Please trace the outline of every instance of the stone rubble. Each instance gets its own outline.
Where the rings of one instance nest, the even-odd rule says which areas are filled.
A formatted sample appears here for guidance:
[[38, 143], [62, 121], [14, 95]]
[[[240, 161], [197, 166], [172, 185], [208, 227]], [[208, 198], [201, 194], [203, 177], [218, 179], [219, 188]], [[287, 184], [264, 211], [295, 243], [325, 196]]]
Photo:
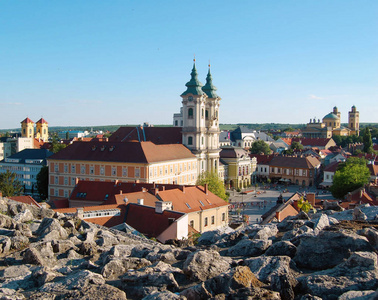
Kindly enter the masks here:
[[205, 232], [195, 245], [181, 241], [171, 241], [170, 245], [164, 245], [145, 238], [92, 224], [76, 218], [58, 214], [49, 209], [37, 208], [0, 197], [0, 299], [44, 299], [48, 300], [73, 299], [148, 299], [282, 299], [287, 300], [326, 299], [375, 299], [378, 294], [378, 265], [377, 261], [378, 243], [378, 208], [364, 205], [350, 211], [327, 210], [313, 215], [302, 213], [276, 224], [260, 225], [250, 225], [234, 230], [229, 228]]

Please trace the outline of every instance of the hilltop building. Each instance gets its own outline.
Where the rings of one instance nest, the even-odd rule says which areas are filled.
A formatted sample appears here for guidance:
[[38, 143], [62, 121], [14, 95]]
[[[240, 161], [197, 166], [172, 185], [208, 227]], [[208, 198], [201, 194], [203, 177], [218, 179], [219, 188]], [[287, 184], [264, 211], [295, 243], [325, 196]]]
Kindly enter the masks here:
[[[24, 138], [34, 138], [42, 140], [46, 142], [48, 141], [48, 122], [42, 118], [35, 123], [30, 119], [28, 117], [22, 121], [21, 124], [21, 137]], [[34, 128], [36, 124], [36, 132], [35, 134]]]
[[355, 106], [352, 106], [351, 110], [348, 114], [348, 127], [341, 126], [341, 114], [335, 105], [332, 112], [323, 117], [322, 122], [320, 122], [319, 118], [317, 122], [315, 118], [314, 119], [310, 119], [310, 121], [302, 131], [303, 137], [310, 138], [330, 138], [334, 135], [345, 136], [355, 135], [359, 135], [359, 112], [357, 111]]

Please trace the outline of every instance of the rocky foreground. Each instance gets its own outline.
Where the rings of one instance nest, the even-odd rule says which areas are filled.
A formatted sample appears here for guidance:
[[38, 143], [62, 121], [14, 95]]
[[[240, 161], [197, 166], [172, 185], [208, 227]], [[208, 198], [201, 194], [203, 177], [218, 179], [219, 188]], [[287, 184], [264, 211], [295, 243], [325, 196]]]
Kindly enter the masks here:
[[304, 213], [278, 224], [247, 226], [235, 231], [230, 230], [206, 232], [200, 237], [196, 246], [182, 246], [164, 245], [129, 234], [99, 226], [46, 209], [42, 209], [0, 198], [0, 255], [0, 299], [196, 299], [375, 299], [378, 286], [378, 266], [377, 261], [378, 239], [377, 207], [361, 207], [351, 211], [338, 212], [328, 211], [314, 215], [310, 218]]

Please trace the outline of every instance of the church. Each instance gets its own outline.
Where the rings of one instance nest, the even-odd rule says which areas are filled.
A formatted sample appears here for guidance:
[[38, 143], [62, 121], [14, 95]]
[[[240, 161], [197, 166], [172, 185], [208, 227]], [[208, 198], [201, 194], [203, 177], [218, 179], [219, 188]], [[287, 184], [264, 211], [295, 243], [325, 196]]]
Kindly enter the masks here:
[[334, 135], [345, 136], [355, 135], [359, 136], [359, 113], [354, 105], [353, 105], [350, 112], [348, 114], [348, 127], [341, 126], [341, 114], [336, 106], [333, 109], [333, 111], [323, 117], [322, 121], [321, 123], [319, 118], [317, 122], [315, 118], [314, 119], [310, 119], [310, 121], [302, 131], [303, 137], [308, 138], [330, 138]]

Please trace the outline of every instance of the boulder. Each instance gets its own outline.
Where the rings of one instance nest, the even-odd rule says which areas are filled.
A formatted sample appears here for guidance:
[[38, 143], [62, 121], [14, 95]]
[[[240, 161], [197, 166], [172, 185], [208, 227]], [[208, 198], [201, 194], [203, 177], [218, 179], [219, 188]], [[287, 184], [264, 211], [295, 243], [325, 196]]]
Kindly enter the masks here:
[[349, 291], [353, 291], [357, 290], [361, 291], [366, 290], [372, 290], [376, 288], [378, 283], [378, 275], [377, 254], [370, 252], [355, 252], [344, 262], [331, 269], [317, 272], [307, 276], [298, 277], [302, 292], [317, 296], [323, 299], [334, 299]]
[[0, 236], [0, 253], [6, 254], [10, 251], [12, 243], [10, 238], [6, 236]]
[[68, 291], [64, 296], [64, 299], [70, 300], [74, 300], [78, 299], [83, 300], [94, 300], [92, 299], [101, 300], [126, 300], [127, 298], [125, 293], [119, 289], [113, 286], [106, 284], [101, 284], [99, 285], [89, 285], [79, 290]]
[[266, 256], [288, 256], [291, 258], [293, 258], [297, 250], [296, 246], [294, 245], [289, 241], [279, 241], [270, 246], [268, 249], [265, 253]]
[[62, 274], [55, 271], [53, 271], [49, 268], [45, 267], [39, 267], [35, 269], [34, 268], [32, 275], [32, 279], [38, 287], [39, 287], [50, 281], [54, 280], [56, 277], [61, 276], [62, 276]]
[[259, 280], [267, 284], [269, 284], [271, 289], [280, 293], [282, 299], [294, 299], [294, 289], [297, 285], [297, 281], [290, 267], [291, 259], [287, 256], [259, 256], [261, 257], [251, 258], [245, 260], [245, 264], [249, 267]]
[[276, 236], [276, 235], [278, 232], [277, 226], [264, 226], [263, 228], [257, 231], [253, 237], [253, 239], [264, 239], [266, 240], [272, 237]]
[[354, 208], [353, 213], [353, 220], [362, 221], [368, 220], [367, 219], [367, 217], [365, 213], [363, 213], [359, 207], [355, 207], [357, 208]]
[[186, 300], [186, 297], [173, 293], [169, 291], [160, 292], [156, 291], [158, 292], [153, 292], [152, 294], [148, 295], [141, 300]]
[[29, 246], [29, 240], [26, 236], [20, 235], [18, 236], [14, 236], [10, 238], [11, 240], [11, 249], [18, 250], [22, 250]]
[[373, 297], [375, 292], [374, 290], [371, 290], [367, 291], [350, 291], [342, 294], [338, 299], [339, 300], [370, 300], [377, 299]]
[[106, 264], [104, 266], [101, 271], [102, 276], [107, 279], [111, 278], [112, 279], [116, 278], [125, 273], [129, 270], [132, 269], [137, 270], [144, 267], [149, 266], [152, 264], [147, 259], [141, 258], [129, 257], [125, 257], [124, 259], [120, 258], [111, 260]]
[[48, 282], [41, 286], [39, 290], [40, 292], [55, 293], [63, 293], [68, 291], [66, 290], [82, 290], [86, 288], [90, 285], [100, 285], [105, 284], [104, 278], [100, 275], [92, 272], [88, 270], [79, 270], [75, 272], [71, 272], [66, 276], [60, 277], [52, 282]]
[[2, 273], [3, 273], [2, 276], [3, 278], [7, 278], [24, 277], [32, 273], [28, 267], [24, 265], [20, 265], [16, 266], [10, 266], [4, 269]]
[[52, 242], [38, 242], [30, 245], [28, 249], [26, 249], [23, 256], [23, 260], [25, 263], [46, 266], [51, 266], [55, 265], [56, 261], [51, 243]]
[[367, 238], [369, 242], [375, 249], [376, 250], [378, 250], [378, 231], [372, 228], [363, 228], [363, 229], [358, 231], [357, 233]]
[[243, 240], [242, 240], [234, 246], [228, 249], [227, 255], [232, 256], [256, 256], [261, 255], [270, 245], [271, 247], [272, 241], [270, 240], [255, 240], [245, 239]]
[[355, 233], [350, 231], [343, 230], [341, 231], [322, 231], [316, 236], [303, 236], [300, 241], [294, 260], [299, 267], [316, 270], [321, 270], [331, 268], [342, 262], [349, 257], [352, 252], [359, 251], [372, 251], [374, 250], [365, 237], [360, 236]]
[[189, 255], [185, 262], [183, 266], [183, 272], [190, 277], [191, 280], [196, 281], [204, 281], [208, 279], [218, 275], [223, 272], [224, 272], [230, 268], [229, 262], [220, 256], [218, 252], [211, 250], [199, 250]]
[[105, 247], [111, 247], [118, 244], [119, 242], [117, 238], [111, 233], [108, 231], [107, 231], [102, 230], [97, 232], [98, 238], [99, 237], [97, 241], [96, 240], [97, 245]]
[[314, 223], [313, 230], [315, 234], [317, 234], [324, 228], [328, 226], [329, 226], [329, 220], [327, 215], [326, 214], [322, 214], [320, 217], [314, 220], [312, 220]]
[[156, 291], [162, 291], [169, 290], [174, 292], [178, 290], [179, 286], [176, 280], [174, 275], [177, 273], [182, 275], [182, 271], [163, 262], [158, 262], [158, 263], [148, 266], [137, 271], [131, 271], [127, 273], [121, 278], [122, 284], [122, 289], [132, 298], [136, 298], [140, 299]]
[[0, 213], [0, 226], [1, 228], [14, 229], [16, 225], [16, 224], [10, 216], [6, 215]]
[[97, 251], [97, 247], [96, 243], [92, 242], [88, 242], [84, 241], [79, 247], [79, 251], [78, 252], [83, 255], [94, 255]]
[[71, 249], [78, 250], [78, 246], [77, 248], [70, 240], [54, 240], [51, 242], [54, 253], [62, 253], [66, 252]]
[[243, 232], [239, 231], [235, 231], [228, 234], [226, 234], [219, 239], [215, 244], [217, 246], [221, 248], [223, 248], [230, 247], [235, 245], [242, 240], [248, 238], [248, 235]]
[[33, 215], [29, 209], [26, 209], [21, 212], [20, 212], [13, 217], [13, 219], [15, 222], [19, 222], [23, 223], [32, 221], [34, 220], [34, 216]]
[[66, 230], [61, 226], [58, 220], [51, 218], [44, 218], [38, 229], [36, 233], [40, 238], [40, 239], [49, 240], [53, 240], [66, 239], [68, 238], [68, 234]]
[[308, 235], [308, 234], [312, 235], [314, 231], [313, 230], [312, 228], [306, 225], [304, 225], [299, 228], [296, 228], [286, 232], [285, 233], [282, 237], [282, 240], [287, 240], [291, 241], [292, 239], [296, 239], [302, 235]]
[[305, 220], [291, 220], [287, 218], [285, 218], [282, 222], [278, 223], [277, 228], [280, 232], [284, 232], [298, 228], [304, 225], [305, 224]]

